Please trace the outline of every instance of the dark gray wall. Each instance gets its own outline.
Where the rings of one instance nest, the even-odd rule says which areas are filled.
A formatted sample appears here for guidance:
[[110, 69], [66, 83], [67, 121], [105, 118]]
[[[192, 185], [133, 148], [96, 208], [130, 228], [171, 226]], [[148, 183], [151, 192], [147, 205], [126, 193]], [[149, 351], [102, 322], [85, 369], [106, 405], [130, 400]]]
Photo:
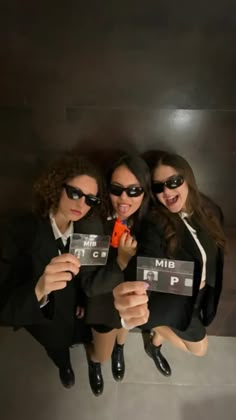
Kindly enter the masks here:
[[219, 0], [214, 2], [198, 1], [101, 1], [51, 1], [9, 0], [1, 2], [0, 81], [0, 134], [1, 138], [0, 175], [1, 196], [0, 215], [1, 219], [30, 207], [32, 182], [42, 167], [53, 155], [78, 145], [83, 149], [114, 149], [118, 144], [127, 150], [133, 147], [141, 151], [158, 147], [170, 148], [185, 156], [193, 166], [201, 189], [219, 203], [223, 210], [229, 235], [229, 251], [226, 261], [225, 288], [219, 316], [211, 330], [219, 334], [236, 334], [236, 328], [232, 321], [236, 314], [235, 304], [236, 288], [234, 280], [235, 271], [236, 183], [236, 85], [235, 81], [236, 67], [235, 43], [236, 39], [236, 1]]

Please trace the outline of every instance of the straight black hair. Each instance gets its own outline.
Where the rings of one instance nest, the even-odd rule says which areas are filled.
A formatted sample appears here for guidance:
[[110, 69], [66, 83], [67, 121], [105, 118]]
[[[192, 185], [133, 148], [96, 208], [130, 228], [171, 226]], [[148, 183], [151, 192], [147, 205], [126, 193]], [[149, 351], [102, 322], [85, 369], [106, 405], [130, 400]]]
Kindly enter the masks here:
[[[110, 169], [107, 175], [107, 182], [108, 188], [110, 184], [113, 172], [119, 167], [124, 166], [130, 170], [138, 180], [140, 184], [144, 191], [144, 197], [140, 207], [131, 218], [133, 225], [134, 230], [137, 230], [140, 222], [147, 212], [150, 200], [151, 194], [151, 181], [150, 172], [149, 168], [147, 164], [140, 156], [136, 155], [128, 154], [124, 155], [115, 162]], [[111, 206], [110, 210], [111, 214], [113, 210]]]

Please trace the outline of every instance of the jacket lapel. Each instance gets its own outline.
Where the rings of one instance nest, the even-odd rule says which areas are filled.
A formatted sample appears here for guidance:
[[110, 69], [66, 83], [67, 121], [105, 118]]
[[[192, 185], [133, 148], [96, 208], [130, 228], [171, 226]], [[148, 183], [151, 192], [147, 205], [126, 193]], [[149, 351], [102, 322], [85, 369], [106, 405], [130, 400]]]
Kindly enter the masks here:
[[[186, 256], [187, 259], [192, 258], [192, 260], [198, 260], [201, 264], [203, 263], [201, 253], [192, 235], [183, 221], [180, 218], [180, 220], [177, 227], [177, 234], [178, 238], [181, 238], [180, 248], [180, 252], [182, 256]], [[177, 253], [179, 253], [178, 250]]]
[[34, 248], [32, 254], [33, 261], [33, 265], [35, 268], [35, 274], [38, 278], [43, 272], [46, 266], [51, 260], [53, 258], [58, 255], [58, 251], [57, 246], [50, 223], [48, 219], [39, 219], [38, 226], [34, 243]]

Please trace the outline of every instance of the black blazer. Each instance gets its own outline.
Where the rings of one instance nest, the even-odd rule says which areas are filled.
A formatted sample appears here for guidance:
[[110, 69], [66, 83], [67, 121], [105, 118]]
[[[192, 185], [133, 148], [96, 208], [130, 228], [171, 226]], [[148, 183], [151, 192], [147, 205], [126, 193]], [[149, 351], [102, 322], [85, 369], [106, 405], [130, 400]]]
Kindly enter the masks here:
[[[117, 249], [110, 247], [107, 265], [98, 271], [97, 275], [95, 275], [91, 281], [93, 285], [89, 293], [89, 298], [87, 302], [86, 315], [86, 322], [91, 325], [104, 325], [111, 328], [121, 328], [120, 316], [114, 305], [114, 298], [112, 292], [113, 288], [120, 283], [126, 280], [131, 280], [129, 276], [130, 271], [130, 267], [133, 267], [133, 263], [135, 263], [135, 259], [133, 257], [124, 271], [121, 271], [116, 261], [117, 255]], [[104, 227], [106, 235], [111, 235], [114, 227], [114, 220], [110, 220], [105, 223]], [[91, 290], [95, 290], [95, 281], [99, 275], [101, 279], [100, 286], [100, 293], [97, 288], [96, 293], [91, 293]], [[135, 279], [135, 270], [131, 269], [132, 280]], [[98, 287], [97, 283], [96, 287]]]
[[[109, 268], [106, 272], [108, 277], [101, 278], [103, 270], [98, 267], [82, 267], [78, 276], [68, 283], [66, 288], [49, 294], [50, 302], [41, 310], [34, 291], [37, 281], [52, 258], [58, 255], [58, 251], [52, 229], [49, 220], [43, 219], [29, 213], [13, 222], [4, 236], [0, 248], [0, 324], [10, 326], [15, 328], [24, 327], [45, 347], [63, 347], [71, 344], [75, 323], [75, 307], [80, 301], [82, 287], [89, 294], [104, 293], [110, 289], [110, 279]], [[100, 219], [93, 217], [88, 217], [74, 224], [74, 231], [80, 233], [104, 234], [104, 229]], [[121, 270], [117, 269], [118, 280], [123, 279]]]
[[[184, 331], [188, 326], [191, 320], [195, 303], [198, 293], [201, 279], [202, 265], [202, 257], [198, 247], [192, 236], [183, 221], [176, 214], [177, 222], [177, 235], [179, 239], [179, 243], [173, 255], [173, 259], [190, 261], [194, 261], [194, 274], [193, 297], [181, 296], [164, 293], [150, 292], [149, 297], [149, 302], [150, 316], [147, 324], [143, 328], [151, 328], [164, 325], [173, 327]], [[215, 317], [222, 287], [223, 267], [223, 251], [217, 247], [209, 235], [198, 226], [196, 226], [198, 236], [207, 254], [206, 279], [206, 291], [204, 300], [202, 304], [202, 320], [204, 325], [209, 325]], [[158, 223], [158, 216], [153, 217], [153, 214], [142, 223], [140, 233], [138, 255], [159, 258], [168, 258], [166, 247], [166, 243], [163, 232]]]

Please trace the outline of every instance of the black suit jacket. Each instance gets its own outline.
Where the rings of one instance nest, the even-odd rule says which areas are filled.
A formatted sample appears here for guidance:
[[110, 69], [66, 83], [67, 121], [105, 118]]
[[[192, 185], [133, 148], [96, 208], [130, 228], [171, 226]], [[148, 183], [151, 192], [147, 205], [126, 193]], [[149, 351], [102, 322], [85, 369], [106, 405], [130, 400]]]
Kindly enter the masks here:
[[[75, 325], [75, 305], [80, 302], [81, 288], [85, 290], [88, 295], [111, 291], [109, 266], [106, 271], [100, 267], [82, 267], [78, 276], [68, 283], [66, 288], [49, 294], [50, 302], [41, 310], [35, 294], [35, 286], [46, 266], [58, 253], [57, 246], [49, 220], [38, 217], [32, 214], [28, 214], [12, 223], [3, 238], [0, 248], [0, 324], [16, 328], [25, 327], [44, 347], [63, 347], [71, 344]], [[80, 233], [104, 234], [104, 228], [99, 218], [91, 217], [82, 220], [74, 224], [74, 231]], [[115, 266], [116, 277], [123, 279], [121, 270]]]
[[[179, 243], [175, 251], [171, 257], [177, 260], [190, 261], [194, 262], [194, 273], [193, 296], [191, 297], [162, 293], [150, 292], [149, 297], [149, 302], [150, 316], [147, 324], [142, 328], [152, 328], [155, 326], [167, 325], [184, 331], [188, 326], [191, 320], [195, 303], [198, 293], [201, 279], [202, 267], [202, 257], [198, 247], [192, 236], [183, 221], [176, 214], [177, 222], [177, 234]], [[209, 325], [215, 317], [222, 287], [223, 265], [223, 252], [214, 243], [207, 233], [198, 226], [197, 231], [198, 236], [207, 254], [206, 281], [206, 291], [204, 300], [202, 304], [202, 320], [204, 325]], [[158, 222], [158, 216], [152, 217], [147, 218], [142, 224], [140, 230], [138, 255], [159, 258], [168, 258], [164, 234]]]
[[[111, 328], [121, 328], [120, 316], [114, 305], [114, 298], [112, 292], [113, 288], [120, 283], [126, 280], [131, 280], [129, 276], [130, 271], [130, 267], [132, 267], [135, 262], [133, 257], [126, 268], [123, 272], [119, 267], [116, 261], [117, 257], [117, 248], [110, 247], [107, 265], [98, 271], [97, 275], [95, 275], [91, 281], [94, 285], [90, 288], [90, 292], [86, 310], [86, 322], [91, 325], [96, 325], [98, 324], [107, 326]], [[111, 220], [104, 224], [105, 233], [111, 236], [113, 229], [115, 220]], [[98, 291], [98, 284], [96, 282], [98, 275], [101, 278], [99, 294]], [[136, 278], [135, 269], [131, 269], [132, 281]], [[92, 289], [93, 293], [90, 293]], [[97, 289], [95, 293], [93, 292]]]

